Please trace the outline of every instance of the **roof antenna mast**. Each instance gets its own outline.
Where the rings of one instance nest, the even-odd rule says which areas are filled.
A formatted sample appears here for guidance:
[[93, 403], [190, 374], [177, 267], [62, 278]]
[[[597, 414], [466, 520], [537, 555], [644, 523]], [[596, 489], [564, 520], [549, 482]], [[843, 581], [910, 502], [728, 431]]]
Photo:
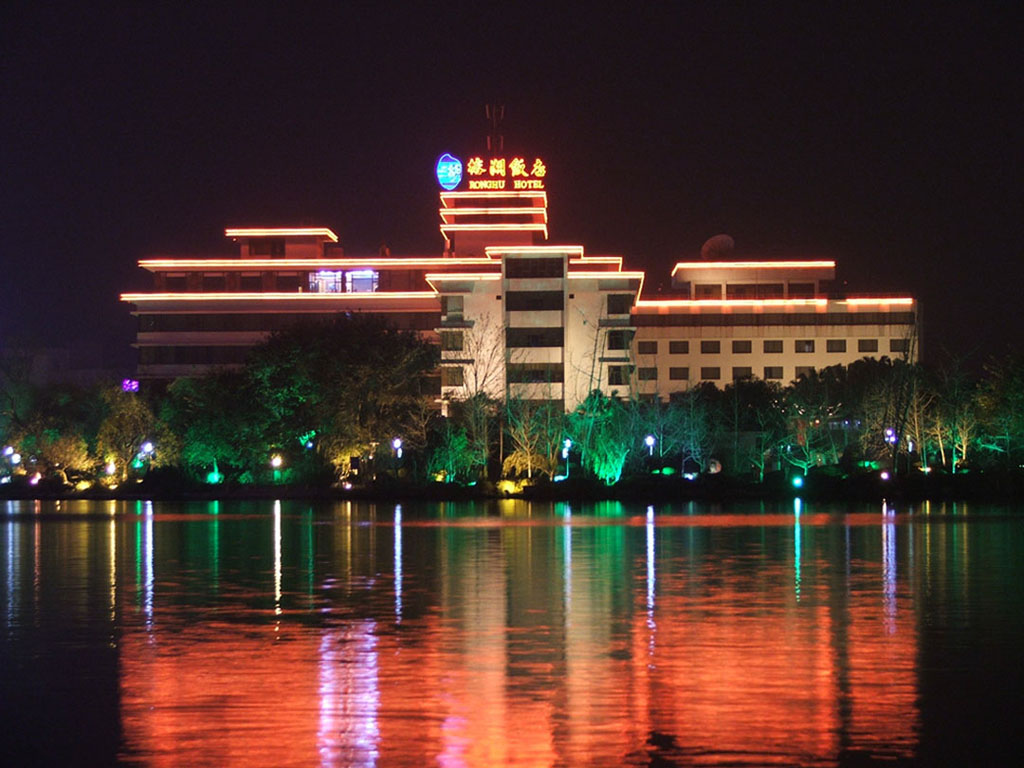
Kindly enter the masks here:
[[490, 125], [490, 129], [487, 139], [487, 148], [489, 152], [503, 152], [504, 146], [504, 138], [500, 131], [501, 124], [504, 118], [505, 109], [504, 105], [485, 105], [485, 113]]

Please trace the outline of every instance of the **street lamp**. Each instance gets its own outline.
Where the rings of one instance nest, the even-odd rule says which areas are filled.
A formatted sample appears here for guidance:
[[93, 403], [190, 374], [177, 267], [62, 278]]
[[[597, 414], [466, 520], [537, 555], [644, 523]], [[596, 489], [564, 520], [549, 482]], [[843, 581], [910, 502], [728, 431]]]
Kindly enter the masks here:
[[270, 459], [270, 464], [273, 469], [273, 478], [276, 483], [281, 479], [281, 473], [280, 469], [283, 464], [283, 457], [279, 454], [273, 454]]
[[569, 456], [572, 445], [571, 439], [567, 438], [563, 441], [562, 456], [566, 463], [565, 477], [569, 478]]
[[649, 450], [649, 456], [653, 456], [653, 448], [656, 442], [655, 436], [651, 434], [647, 434], [644, 441]]
[[403, 450], [402, 448], [403, 442], [401, 438], [395, 437], [392, 441], [392, 446], [394, 450], [397, 459], [401, 459], [403, 454]]

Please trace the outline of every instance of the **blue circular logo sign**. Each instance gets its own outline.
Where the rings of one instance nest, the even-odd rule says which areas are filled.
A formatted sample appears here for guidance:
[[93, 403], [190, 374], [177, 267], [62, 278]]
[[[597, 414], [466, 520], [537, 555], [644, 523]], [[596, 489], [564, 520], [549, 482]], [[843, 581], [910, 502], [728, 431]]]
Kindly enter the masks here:
[[436, 167], [436, 175], [439, 183], [442, 188], [449, 191], [454, 189], [461, 183], [463, 172], [463, 166], [461, 161], [450, 154], [445, 153], [438, 159]]

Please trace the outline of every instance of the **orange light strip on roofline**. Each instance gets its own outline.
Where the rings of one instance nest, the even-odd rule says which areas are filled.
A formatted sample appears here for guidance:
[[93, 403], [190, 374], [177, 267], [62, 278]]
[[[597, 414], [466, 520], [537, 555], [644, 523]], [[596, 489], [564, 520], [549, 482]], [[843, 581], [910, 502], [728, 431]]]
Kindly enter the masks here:
[[821, 260], [819, 261], [746, 261], [724, 262], [680, 262], [676, 264], [672, 272], [673, 277], [677, 271], [683, 269], [784, 269], [805, 268], [814, 269], [835, 268], [836, 262], [829, 260]]
[[844, 303], [852, 305], [865, 305], [878, 304], [883, 305], [887, 304], [904, 305], [911, 305], [915, 302], [913, 298], [903, 297], [897, 297], [895, 298], [852, 298], [843, 300], [839, 303]]
[[439, 209], [439, 214], [443, 217], [464, 215], [543, 215], [547, 222], [547, 209], [540, 207], [461, 207], [455, 208], [443, 208]]
[[760, 300], [754, 299], [746, 300], [742, 299], [724, 300], [688, 300], [684, 299], [662, 300], [639, 300], [635, 303], [637, 307], [726, 307], [743, 306], [747, 307], [800, 306], [810, 306], [823, 307], [828, 305], [828, 299], [764, 299]]
[[330, 228], [226, 228], [225, 237], [267, 237], [271, 236], [284, 237], [292, 237], [315, 236], [326, 237], [334, 242], [338, 242], [338, 237]]
[[579, 257], [570, 259], [570, 265], [583, 265], [612, 264], [616, 265], [621, 269], [623, 258], [616, 256], [581, 256]]
[[461, 231], [478, 230], [501, 231], [542, 231], [547, 232], [547, 225], [538, 223], [499, 223], [489, 224], [482, 223], [478, 224], [441, 224], [442, 230]]
[[462, 192], [443, 192], [440, 196], [443, 205], [447, 206], [447, 200], [474, 199], [478, 198], [489, 199], [507, 198], [530, 199], [539, 199], [543, 200], [543, 207], [547, 207], [547, 196], [545, 191], [514, 191], [510, 192], [498, 191], [464, 191]]
[[438, 267], [446, 265], [477, 266], [495, 263], [491, 259], [484, 257], [471, 258], [467, 257], [453, 258], [432, 257], [428, 258], [375, 258], [317, 259], [250, 259], [228, 258], [196, 259], [187, 258], [179, 259], [144, 259], [137, 262], [141, 268], [246, 268], [272, 269], [282, 271], [297, 269], [344, 269], [370, 267], [381, 268]]
[[308, 293], [304, 292], [230, 293], [127, 293], [120, 296], [121, 301], [136, 303], [148, 301], [277, 301], [288, 300], [311, 301], [355, 301], [361, 299], [387, 300], [408, 299], [431, 299], [437, 296], [433, 291], [401, 292]]
[[429, 273], [424, 276], [428, 281], [433, 280], [501, 280], [501, 273]]
[[501, 279], [501, 275], [497, 273], [439, 273], [435, 274], [427, 274], [425, 278], [427, 282], [435, 291], [439, 290], [434, 283], [435, 281], [442, 282], [447, 280], [476, 282], [481, 281], [497, 281]]
[[579, 271], [567, 273], [569, 278], [596, 279], [609, 279], [610, 274], [615, 279], [636, 279], [643, 280], [645, 273], [641, 271], [613, 272], [606, 272], [596, 271], [592, 272]]
[[491, 246], [485, 247], [485, 252], [488, 256], [513, 253], [535, 253], [574, 254], [583, 258], [584, 246], [562, 246], [550, 245], [548, 246]]

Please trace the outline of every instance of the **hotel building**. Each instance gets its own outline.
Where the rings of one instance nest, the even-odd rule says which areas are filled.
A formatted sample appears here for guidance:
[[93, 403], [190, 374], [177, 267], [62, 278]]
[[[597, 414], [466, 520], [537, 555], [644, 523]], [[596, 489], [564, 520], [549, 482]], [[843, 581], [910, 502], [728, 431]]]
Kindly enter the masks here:
[[439, 159], [441, 254], [434, 256], [347, 256], [329, 228], [237, 228], [224, 231], [238, 248], [232, 257], [146, 258], [138, 264], [153, 275], [153, 292], [122, 295], [138, 320], [139, 377], [169, 379], [242, 363], [248, 351], [273, 332], [297, 321], [358, 312], [384, 316], [399, 328], [414, 330], [441, 346], [441, 401], [480, 393], [558, 400], [571, 409], [594, 389], [619, 396], [666, 400], [702, 380], [723, 386], [735, 379], [754, 377], [786, 383], [811, 370], [871, 357], [917, 358], [917, 301], [907, 296], [847, 296], [833, 292], [834, 261], [720, 260], [716, 258], [675, 264], [670, 292], [653, 296], [643, 291], [644, 272], [625, 270], [621, 256], [586, 255], [583, 246], [549, 244], [546, 169], [542, 159], [471, 157], [464, 163], [448, 154]]

